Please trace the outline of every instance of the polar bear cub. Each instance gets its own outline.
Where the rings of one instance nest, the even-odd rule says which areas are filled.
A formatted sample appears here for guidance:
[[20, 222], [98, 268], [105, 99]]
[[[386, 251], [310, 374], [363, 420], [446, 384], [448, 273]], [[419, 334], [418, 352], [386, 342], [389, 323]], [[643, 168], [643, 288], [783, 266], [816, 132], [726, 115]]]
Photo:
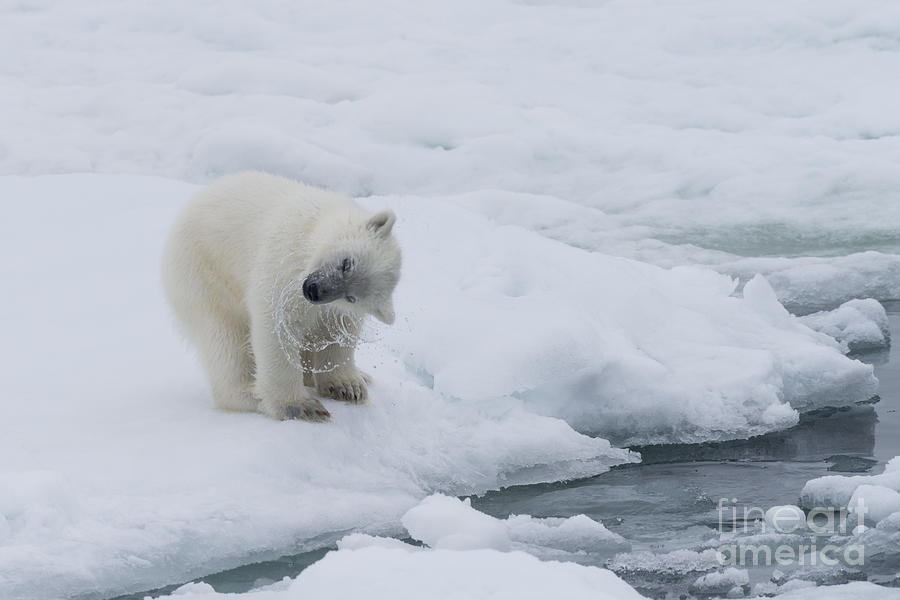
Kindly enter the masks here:
[[390, 210], [370, 215], [348, 198], [284, 178], [262, 173], [246, 173], [224, 177], [196, 195], [180, 214], [165, 247], [162, 269], [164, 291], [184, 335], [196, 348], [207, 375], [216, 405], [225, 410], [258, 411], [277, 419], [327, 420], [331, 415], [313, 394], [356, 403], [366, 401], [369, 377], [354, 365], [354, 351], [364, 318], [369, 314], [388, 325], [394, 321], [392, 295], [400, 276], [401, 252], [391, 233], [396, 217]]

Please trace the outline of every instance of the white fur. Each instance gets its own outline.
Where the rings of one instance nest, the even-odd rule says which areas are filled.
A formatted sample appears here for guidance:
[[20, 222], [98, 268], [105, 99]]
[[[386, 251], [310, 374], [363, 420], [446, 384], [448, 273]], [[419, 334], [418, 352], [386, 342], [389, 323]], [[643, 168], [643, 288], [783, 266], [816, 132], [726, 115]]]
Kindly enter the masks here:
[[[354, 366], [353, 354], [362, 321], [368, 313], [389, 324], [394, 318], [391, 296], [400, 272], [400, 251], [390, 231], [396, 218], [390, 210], [371, 216], [348, 198], [265, 173], [245, 173], [222, 178], [198, 194], [181, 213], [168, 240], [163, 257], [163, 287], [185, 337], [196, 347], [218, 407], [229, 410], [257, 410], [277, 419], [327, 420], [330, 414], [314, 396], [311, 386], [324, 396], [356, 402], [366, 401], [369, 377]], [[352, 303], [343, 297], [327, 304], [313, 304], [302, 295], [302, 284], [309, 274], [321, 268], [342, 281], [341, 261], [344, 256], [353, 256], [352, 279]]]

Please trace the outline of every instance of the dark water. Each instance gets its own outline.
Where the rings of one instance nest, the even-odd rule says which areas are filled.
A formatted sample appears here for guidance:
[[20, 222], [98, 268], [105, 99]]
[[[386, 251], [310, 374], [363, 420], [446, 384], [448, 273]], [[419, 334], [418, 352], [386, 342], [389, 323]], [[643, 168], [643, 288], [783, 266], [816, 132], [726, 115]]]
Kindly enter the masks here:
[[[900, 394], [900, 349], [892, 354], [889, 349], [861, 359], [874, 364], [879, 382], [880, 395], [882, 399], [877, 408], [879, 418], [875, 430], [875, 446], [872, 456], [882, 463], [900, 454]], [[900, 301], [884, 303], [888, 310], [893, 340], [900, 339]]]
[[[797, 503], [801, 489], [808, 480], [825, 475], [845, 473], [881, 473], [886, 462], [900, 453], [900, 353], [888, 349], [856, 357], [874, 365], [880, 384], [878, 402], [841, 409], [826, 409], [803, 415], [799, 424], [790, 430], [732, 442], [639, 447], [643, 463], [619, 467], [596, 477], [572, 482], [514, 487], [472, 498], [474, 508], [503, 519], [512, 514], [529, 514], [539, 517], [567, 517], [582, 513], [602, 522], [632, 543], [632, 550], [660, 553], [699, 544], [716, 534], [721, 526], [717, 504], [720, 498], [737, 499], [737, 509]], [[330, 548], [323, 549], [213, 574], [201, 579], [221, 592], [242, 592], [298, 573], [323, 556]], [[621, 574], [646, 595], [678, 598], [687, 588], [686, 581], [659, 584]], [[900, 339], [900, 302], [887, 303], [893, 339]], [[168, 593], [178, 585], [122, 597], [114, 600], [138, 600], [149, 594]], [[752, 573], [751, 582], [768, 579], [770, 571]], [[671, 587], [675, 595], [660, 590]]]
[[[621, 466], [593, 478], [573, 482], [511, 488], [471, 499], [475, 508], [502, 519], [512, 514], [529, 514], [542, 517], [567, 517], [582, 513], [600, 521], [632, 543], [633, 551], [667, 552], [675, 549], [699, 547], [722, 530], [717, 504], [721, 498], [736, 499], [737, 514], [750, 509], [797, 503], [805, 482], [820, 476], [847, 473], [879, 474], [888, 460], [900, 454], [900, 354], [886, 349], [856, 357], [874, 365], [880, 384], [878, 401], [841, 409], [824, 409], [803, 415], [799, 424], [789, 430], [731, 442], [639, 447], [643, 460], [642, 464]], [[639, 576], [620, 575], [651, 597], [678, 597], [687, 590], [687, 582], [667, 582], [659, 586]], [[893, 339], [900, 337], [900, 302], [887, 303]], [[751, 582], [768, 580], [772, 570], [751, 570]], [[664, 593], [665, 587], [675, 591], [675, 595]]]
[[[205, 576], [194, 581], [202, 581], [212, 586], [218, 593], [241, 593], [259, 587], [279, 581], [285, 577], [294, 577], [306, 568], [323, 557], [329, 551], [336, 548], [327, 547], [309, 552], [290, 556], [286, 556], [270, 561], [250, 564]], [[143, 600], [148, 596], [156, 597], [165, 594], [169, 594], [186, 582], [136, 593], [118, 596], [110, 600]]]

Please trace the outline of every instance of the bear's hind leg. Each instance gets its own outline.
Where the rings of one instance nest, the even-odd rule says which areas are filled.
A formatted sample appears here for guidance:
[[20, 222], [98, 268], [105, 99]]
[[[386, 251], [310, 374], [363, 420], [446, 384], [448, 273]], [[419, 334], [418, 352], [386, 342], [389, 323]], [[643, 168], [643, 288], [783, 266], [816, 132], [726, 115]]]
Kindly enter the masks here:
[[169, 241], [164, 254], [162, 275], [164, 290], [182, 334], [195, 349], [201, 364], [207, 376], [216, 406], [222, 409], [238, 411], [255, 411], [258, 403], [251, 393], [254, 362], [250, 351], [248, 318], [245, 310], [233, 295], [231, 290], [216, 273], [210, 270], [192, 242], [192, 233], [188, 225], [182, 225]]
[[208, 313], [202, 317], [201, 338], [197, 344], [201, 361], [207, 374], [215, 403], [218, 408], [231, 411], [257, 411], [258, 401], [251, 393], [254, 368], [254, 362], [250, 347], [249, 329], [245, 319], [234, 316], [217, 315]]

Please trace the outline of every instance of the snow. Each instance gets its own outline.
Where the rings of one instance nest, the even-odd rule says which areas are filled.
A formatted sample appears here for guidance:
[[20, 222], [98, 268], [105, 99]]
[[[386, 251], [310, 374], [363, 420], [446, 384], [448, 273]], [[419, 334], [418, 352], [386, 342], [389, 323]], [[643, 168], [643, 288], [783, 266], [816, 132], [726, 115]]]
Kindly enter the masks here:
[[[495, 598], [499, 599], [540, 598], [556, 595], [567, 598], [608, 598], [612, 600], [643, 599], [641, 595], [608, 570], [566, 562], [540, 560], [531, 554], [520, 551], [514, 546], [563, 542], [567, 544], [621, 539], [598, 523], [582, 515], [568, 519], [539, 519], [515, 517], [500, 520], [473, 509], [469, 502], [435, 493], [402, 515], [402, 522], [409, 535], [426, 546], [416, 546], [391, 538], [352, 534], [338, 541], [338, 548], [291, 580], [286, 580], [246, 594], [227, 595], [228, 599], [255, 600], [288, 600], [292, 598], [350, 597], [437, 599]], [[225, 598], [203, 582], [184, 585], [171, 594], [181, 600]]]
[[883, 473], [875, 475], [842, 476], [838, 475], [820, 477], [809, 481], [805, 485], [801, 493], [801, 506], [808, 509], [819, 507], [839, 509], [850, 506], [854, 494], [860, 486], [877, 486], [900, 493], [900, 455], [889, 461], [886, 465]]
[[[886, 588], [874, 587], [869, 590], [863, 586], [852, 587], [830, 585], [853, 579], [866, 579], [892, 586], [900, 567], [900, 556], [896, 553], [900, 545], [900, 500], [898, 472], [900, 457], [896, 457], [886, 464], [884, 473], [876, 475], [838, 476], [820, 477], [807, 482], [801, 495], [801, 504], [809, 510], [809, 518], [796, 506], [771, 507], [766, 513], [767, 526], [779, 531], [778, 523], [787, 524], [783, 531], [792, 532], [794, 522], [800, 522], [798, 533], [803, 534], [799, 548], [808, 551], [806, 565], [803, 560], [787, 575], [778, 571], [772, 575], [772, 583], [781, 585], [774, 589], [769, 583], [753, 587], [758, 594], [774, 592], [778, 597], [801, 598], [880, 598]], [[836, 569], [822, 559], [818, 565], [812, 555], [817, 552], [824, 556], [827, 548], [832, 560], [837, 559], [842, 565]], [[779, 543], [780, 547], [799, 546], [786, 538]], [[900, 599], [900, 591], [894, 589], [887, 597]], [[801, 594], [799, 589], [815, 589], [809, 596]], [[751, 540], [743, 539], [742, 543], [749, 544]], [[797, 596], [786, 593], [797, 591]]]
[[[739, 590], [744, 586], [749, 586], [749, 572], [745, 569], [741, 569], [729, 567], [721, 571], [718, 571], [706, 574], [700, 577], [691, 585], [690, 589], [692, 593], [702, 595], [724, 595], [729, 594], [735, 587]], [[744, 597], [743, 593], [738, 597]]]
[[275, 586], [242, 594], [219, 594], [203, 584], [193, 584], [172, 595], [180, 600], [287, 600], [313, 598], [389, 598], [399, 600], [419, 600], [423, 598], [438, 600], [466, 600], [474, 598], [489, 598], [498, 600], [543, 599], [557, 595], [564, 598], [591, 600], [640, 600], [644, 598], [609, 571], [595, 567], [552, 561], [545, 562], [523, 552], [505, 553], [488, 549], [461, 551], [445, 550], [419, 551], [373, 546], [362, 549], [332, 552], [305, 570], [286, 586]]
[[831, 586], [807, 586], [797, 589], [786, 591], [782, 594], [777, 595], [778, 600], [856, 600], [864, 598], [866, 600], [897, 600], [900, 596], [900, 590], [881, 586], [867, 582], [854, 581], [846, 584]]
[[847, 507], [851, 513], [862, 514], [869, 520], [877, 524], [894, 513], [900, 513], [900, 492], [882, 485], [863, 485], [856, 487]]
[[436, 549], [465, 550], [479, 548], [492, 548], [497, 550], [506, 551], [510, 549], [510, 540], [506, 524], [500, 520], [473, 509], [469, 500], [463, 501], [443, 495], [433, 495], [423, 501], [404, 515], [401, 522], [412, 537], [421, 541]]
[[[22, 595], [39, 575], [48, 577], [39, 597], [92, 592], [99, 595], [152, 587], [257, 560], [328, 545], [351, 529], [375, 534], [396, 532], [402, 512], [430, 493], [469, 494], [512, 485], [590, 476], [638, 456], [573, 430], [598, 430], [623, 441], [674, 441], [741, 437], [794, 424], [798, 410], [865, 399], [876, 389], [871, 367], [845, 357], [835, 341], [806, 327], [783, 309], [762, 277], [750, 281], [739, 299], [728, 277], [695, 268], [664, 268], [584, 251], [516, 227], [501, 227], [451, 202], [400, 197], [366, 198], [368, 207], [391, 206], [400, 215], [396, 230], [407, 255], [397, 296], [398, 326], [373, 326], [359, 352], [360, 365], [376, 377], [370, 407], [331, 403], [332, 424], [278, 423], [261, 416], [215, 412], [197, 365], [173, 333], [157, 284], [159, 247], [176, 209], [196, 187], [164, 179], [132, 176], [72, 175], [1, 179], [0, 195], [15, 199], [2, 230], [3, 276], [17, 292], [6, 299], [5, 339], [18, 340], [2, 363], [11, 401], [0, 406], [0, 417], [10, 430], [0, 441], [0, 511], [3, 515], [0, 592]], [[523, 517], [506, 525], [511, 543], [541, 547], [536, 538], [565, 538], [555, 527], [595, 538], [609, 533], [593, 525], [535, 523]], [[581, 559], [573, 545], [557, 544], [541, 556]], [[609, 539], [609, 555], [623, 542]]]
[[[808, 329], [786, 312], [762, 277], [746, 284], [743, 299], [733, 297], [734, 281], [710, 271], [687, 267], [665, 270], [651, 265], [572, 248], [516, 227], [497, 227], [479, 216], [434, 200], [425, 205], [415, 199], [374, 198], [371, 206], [386, 202], [400, 215], [397, 233], [407, 249], [397, 308], [407, 318], [403, 327], [385, 332], [385, 342], [408, 351], [407, 362], [426, 375], [436, 390], [458, 397], [479, 398], [514, 396], [539, 413], [562, 417], [578, 430], [602, 435], [621, 444], [691, 442], [745, 437], [795, 425], [798, 412], [827, 404], [841, 406], [870, 398], [877, 389], [871, 366], [844, 358], [833, 340]], [[440, 261], [440, 277], [435, 277], [436, 261]]]
[[765, 513], [765, 524], [767, 532], [791, 534], [796, 531], [803, 532], [806, 527], [806, 516], [800, 507], [793, 505], [781, 505], [770, 507]]
[[[329, 545], [348, 533], [396, 535], [405, 511], [433, 492], [468, 494], [509, 485], [584, 477], [638, 458], [614, 445], [743, 438], [794, 425], [801, 411], [865, 400], [877, 391], [872, 369], [842, 353], [889, 343], [876, 299], [900, 299], [900, 170], [900, 117], [894, 107], [897, 85], [899, 8], [877, 0], [763, 3], [542, 0], [461, 0], [455, 3], [222, 1], [61, 3], [23, 0], [0, 6], [0, 175], [4, 212], [0, 230], [4, 353], [0, 365], [6, 400], [0, 407], [0, 597], [89, 598], [152, 587], [257, 560]], [[260, 168], [365, 198], [366, 206], [395, 208], [406, 256], [395, 328], [373, 328], [359, 358], [377, 379], [368, 408], [329, 404], [331, 424], [284, 423], [212, 410], [205, 384], [191, 356], [171, 332], [156, 277], [160, 243], [179, 204], [200, 185], [225, 172]], [[497, 581], [472, 576], [472, 586], [500, 584], [509, 568], [525, 596], [564, 571], [516, 553], [363, 547], [331, 553], [314, 571], [331, 585], [377, 584], [377, 567], [435, 574], [496, 561]], [[601, 524], [577, 517], [556, 521], [519, 515], [492, 526], [511, 549], [581, 561], [575, 539], [620, 545]], [[810, 481], [803, 502], [847, 507], [859, 487], [880, 506], [899, 487], [896, 458], [884, 476]], [[860, 535], [890, 543], [893, 514]], [[596, 585], [618, 585], [608, 572], [568, 565]], [[795, 319], [782, 305], [829, 311]]]
[[900, 298], [899, 202], [900, 120], [894, 108], [898, 82], [882, 75], [900, 70], [895, 30], [900, 22], [900, 8], [879, 0], [726, 4], [697, 0], [661, 7], [650, 0], [593, 3], [569, 0], [470, 0], [441, 4], [396, 0], [377, 8], [359, 0], [341, 3], [198, 1], [56, 3], [27, 0], [0, 8], [0, 80], [4, 138], [0, 145], [0, 173], [28, 175], [85, 171], [157, 175], [198, 182], [238, 169], [262, 168], [356, 195], [393, 194], [498, 197], [477, 207], [576, 246], [664, 265], [703, 264], [747, 281], [759, 271], [769, 279], [780, 298], [793, 305], [836, 305], [852, 298]]
[[849, 542], [865, 548], [865, 558], [867, 569], [878, 572], [884, 576], [896, 578], [896, 574], [900, 571], [900, 557], [897, 550], [900, 545], [900, 511], [896, 511], [880, 520], [875, 527], [868, 528], [855, 535]]
[[600, 557], [610, 557], [618, 552], [630, 550], [630, 543], [619, 535], [608, 530], [603, 524], [584, 515], [577, 515], [566, 518], [536, 518], [529, 515], [513, 515], [507, 519], [513, 548], [526, 550], [531, 554], [544, 558], [566, 559], [570, 561], [598, 563]]
[[377, 197], [366, 200], [373, 206], [388, 205], [400, 215], [396, 232], [405, 248], [404, 276], [397, 291], [397, 311], [405, 316], [401, 326], [384, 332], [384, 343], [404, 350], [406, 362], [440, 392], [457, 397], [487, 399], [506, 395], [521, 399], [530, 410], [563, 418], [578, 430], [598, 434], [621, 444], [689, 442], [747, 437], [796, 424], [798, 412], [826, 404], [841, 406], [868, 399], [877, 389], [871, 366], [846, 359], [833, 339], [812, 331], [786, 312], [762, 277], [746, 284], [743, 299], [734, 297], [734, 280], [693, 266], [662, 269], [648, 264], [580, 250], [517, 227], [499, 227], [473, 213], [435, 199], [424, 205], [418, 198]]
[[[502, 551], [523, 550], [542, 558], [564, 558], [576, 562], [588, 560], [600, 563], [599, 556], [630, 550], [630, 544], [620, 536], [610, 531], [600, 523], [584, 515], [578, 515], [567, 518], [535, 518], [529, 515], [513, 515], [502, 521], [473, 509], [469, 500], [464, 501], [436, 493], [425, 499], [406, 513], [401, 520], [409, 535], [435, 549], [467, 550], [488, 548]], [[588, 557], [588, 548], [592, 556]]]
[[0, 574], [0, 596], [40, 598], [81, 595], [94, 597], [150, 588], [250, 562], [328, 545], [348, 531], [395, 532], [403, 512], [435, 489], [452, 494], [474, 493], [513, 484], [568, 479], [602, 472], [614, 464], [635, 460], [637, 456], [577, 433], [559, 419], [539, 416], [515, 406], [486, 406], [444, 396], [424, 385], [384, 345], [366, 344], [361, 355], [362, 365], [376, 376], [370, 407], [331, 402], [332, 424], [272, 421], [260, 415], [222, 413], [213, 409], [200, 370], [172, 330], [157, 281], [159, 249], [174, 212], [194, 187], [147, 176], [76, 176], [0, 179], [0, 196], [13, 198], [1, 226], [2, 277], [15, 292], [5, 298], [4, 339], [14, 340], [0, 362], [8, 400], [0, 405], [4, 434], [0, 439]]
[[650, 573], [663, 576], [679, 576], [692, 573], [702, 573], [716, 569], [721, 565], [716, 549], [708, 548], [703, 550], [680, 549], [658, 554], [647, 551], [620, 554], [608, 563], [609, 568], [618, 574], [629, 573]]
[[890, 345], [890, 331], [887, 315], [883, 306], [876, 299], [853, 299], [830, 311], [822, 311], [801, 317], [800, 321], [812, 329], [822, 332], [836, 339], [844, 352], [876, 349]]

